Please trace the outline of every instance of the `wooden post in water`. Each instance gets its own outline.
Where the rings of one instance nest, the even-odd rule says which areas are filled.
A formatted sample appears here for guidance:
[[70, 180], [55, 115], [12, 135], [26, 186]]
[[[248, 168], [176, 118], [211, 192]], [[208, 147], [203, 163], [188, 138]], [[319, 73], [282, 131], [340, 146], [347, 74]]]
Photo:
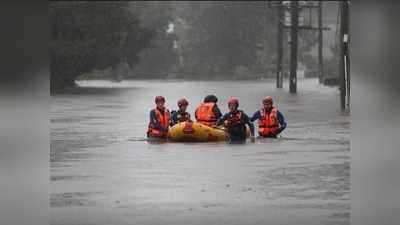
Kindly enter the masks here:
[[319, 83], [322, 83], [323, 81], [324, 76], [323, 57], [323, 33], [322, 26], [323, 28], [322, 21], [322, 1], [319, 1], [318, 4], [318, 44], [318, 50], [319, 68]]
[[345, 63], [344, 61], [345, 69], [345, 75], [346, 86], [345, 84], [346, 90], [346, 108], [349, 112], [350, 110], [350, 57], [349, 46], [350, 36], [349, 32], [350, 12], [350, 8], [349, 10], [350, 1], [346, 1], [345, 7], [346, 13], [345, 35], [344, 39], [344, 43]]
[[340, 11], [340, 34], [339, 38], [340, 44], [339, 66], [340, 92], [340, 101], [342, 110], [349, 110], [350, 104], [349, 105], [350, 97], [350, 73], [349, 66], [350, 66], [348, 46], [349, 38], [349, 12], [348, 1], [342, 1], [339, 3]]
[[289, 88], [289, 92], [292, 93], [296, 93], [297, 91], [297, 53], [298, 31], [298, 2], [296, 1], [291, 1], [290, 3], [291, 19], [291, 40], [290, 44], [291, 48], [290, 67]]
[[284, 14], [284, 10], [283, 3], [279, 1], [278, 10], [278, 22], [277, 27], [278, 25], [277, 42], [277, 66], [276, 83], [276, 87], [278, 88], [282, 88], [283, 84], [282, 64], [283, 52], [283, 32]]

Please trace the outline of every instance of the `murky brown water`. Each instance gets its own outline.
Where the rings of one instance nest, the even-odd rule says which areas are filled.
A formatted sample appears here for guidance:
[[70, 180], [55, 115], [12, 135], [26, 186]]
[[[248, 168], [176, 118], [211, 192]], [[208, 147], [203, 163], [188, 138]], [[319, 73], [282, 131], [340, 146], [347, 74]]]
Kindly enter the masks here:
[[[276, 90], [272, 81], [217, 82], [167, 81], [126, 81], [119, 83], [100, 81], [81, 82], [83, 88], [72, 93], [53, 96], [51, 100], [51, 223], [55, 225], [68, 224], [203, 224], [285, 224], [307, 225], [318, 224], [349, 224], [350, 202], [350, 147], [349, 138], [350, 116], [340, 113], [338, 89], [320, 86], [316, 80], [299, 80], [298, 95], [290, 95], [287, 90]], [[178, 98], [185, 97], [190, 101], [189, 109], [190, 113], [207, 93], [215, 93], [219, 98], [220, 109], [227, 111], [226, 100], [232, 96], [240, 98], [240, 107], [250, 115], [260, 107], [260, 99], [266, 95], [277, 96], [276, 104], [285, 115], [288, 125], [281, 138], [276, 140], [257, 140], [255, 144], [233, 145], [222, 143], [175, 143], [153, 144], [144, 141], [148, 120], [148, 112], [153, 107], [154, 95], [164, 95], [167, 100], [167, 108], [174, 109]]]

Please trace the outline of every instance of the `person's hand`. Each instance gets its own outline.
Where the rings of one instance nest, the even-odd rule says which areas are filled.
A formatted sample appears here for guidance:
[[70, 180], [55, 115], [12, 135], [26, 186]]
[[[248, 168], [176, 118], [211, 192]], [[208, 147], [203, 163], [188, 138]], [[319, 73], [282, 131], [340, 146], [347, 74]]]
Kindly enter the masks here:
[[250, 140], [253, 144], [255, 141], [255, 137], [254, 136], [250, 136]]

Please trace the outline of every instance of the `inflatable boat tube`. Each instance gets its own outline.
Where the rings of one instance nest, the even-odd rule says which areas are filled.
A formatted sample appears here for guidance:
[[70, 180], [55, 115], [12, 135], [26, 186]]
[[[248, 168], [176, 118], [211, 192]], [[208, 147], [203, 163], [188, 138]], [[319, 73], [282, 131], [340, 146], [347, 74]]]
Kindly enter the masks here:
[[[175, 125], [169, 129], [168, 134], [168, 138], [170, 141], [181, 142], [209, 142], [228, 141], [228, 135], [224, 128], [214, 128], [195, 122], [182, 122]], [[247, 126], [247, 138], [250, 134], [250, 130]]]

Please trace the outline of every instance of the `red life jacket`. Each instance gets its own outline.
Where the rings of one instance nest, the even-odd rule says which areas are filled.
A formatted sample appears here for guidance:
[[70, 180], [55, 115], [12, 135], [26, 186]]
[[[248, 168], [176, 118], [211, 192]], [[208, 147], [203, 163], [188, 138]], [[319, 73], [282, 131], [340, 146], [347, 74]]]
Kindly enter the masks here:
[[268, 114], [264, 108], [260, 110], [261, 117], [258, 122], [258, 127], [259, 135], [262, 136], [275, 136], [278, 132], [279, 126], [279, 122], [277, 116], [277, 110], [274, 106], [269, 114]]
[[225, 124], [227, 128], [229, 128], [234, 127], [238, 125], [242, 125], [243, 121], [242, 123], [242, 112], [240, 111], [236, 112], [238, 113], [232, 114], [232, 112], [228, 118], [227, 117], [226, 123], [227, 124]]
[[215, 124], [217, 120], [213, 110], [215, 105], [215, 103], [211, 102], [209, 103], [201, 103], [197, 108], [195, 112], [195, 114], [197, 121], [198, 122], [205, 125], [210, 126], [216, 125]]
[[234, 114], [231, 113], [229, 117], [227, 119], [224, 124], [228, 131], [237, 134], [241, 133], [245, 135], [246, 131], [246, 127], [244, 122], [243, 120], [242, 111], [239, 111]]
[[[156, 114], [156, 118], [158, 122], [163, 128], [168, 129], [170, 120], [170, 112], [166, 109], [165, 108], [163, 115], [158, 108], [155, 108], [154, 110]], [[163, 138], [167, 137], [167, 135], [168, 131], [163, 131], [153, 127], [152, 123], [150, 122], [148, 126], [148, 132], [147, 132], [149, 137], [156, 137]]]

